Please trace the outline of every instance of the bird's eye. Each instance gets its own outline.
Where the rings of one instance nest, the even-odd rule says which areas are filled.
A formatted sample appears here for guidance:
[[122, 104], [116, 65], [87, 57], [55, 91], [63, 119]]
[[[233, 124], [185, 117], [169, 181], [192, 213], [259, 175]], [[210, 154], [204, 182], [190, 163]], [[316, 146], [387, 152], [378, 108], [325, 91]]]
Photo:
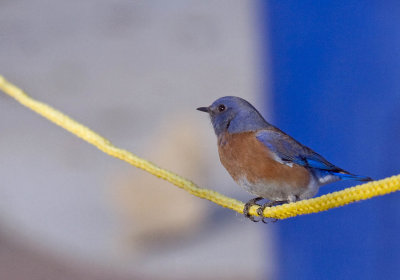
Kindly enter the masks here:
[[219, 112], [223, 112], [226, 108], [225, 105], [222, 104], [218, 106], [218, 110]]

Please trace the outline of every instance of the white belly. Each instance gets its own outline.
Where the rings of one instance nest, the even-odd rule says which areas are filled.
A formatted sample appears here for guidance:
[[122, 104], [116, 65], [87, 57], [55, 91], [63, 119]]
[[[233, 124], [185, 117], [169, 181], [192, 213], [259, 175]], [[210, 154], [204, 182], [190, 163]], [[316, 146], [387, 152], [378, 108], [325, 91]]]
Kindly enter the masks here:
[[310, 198], [316, 195], [319, 189], [319, 185], [317, 181], [312, 177], [311, 178], [309, 184], [304, 188], [283, 183], [280, 183], [272, 181], [267, 182], [263, 181], [256, 182], [255, 184], [251, 183], [244, 177], [242, 177], [236, 182], [247, 191], [254, 195], [262, 197], [267, 199], [271, 201], [285, 201], [292, 202], [305, 199]]

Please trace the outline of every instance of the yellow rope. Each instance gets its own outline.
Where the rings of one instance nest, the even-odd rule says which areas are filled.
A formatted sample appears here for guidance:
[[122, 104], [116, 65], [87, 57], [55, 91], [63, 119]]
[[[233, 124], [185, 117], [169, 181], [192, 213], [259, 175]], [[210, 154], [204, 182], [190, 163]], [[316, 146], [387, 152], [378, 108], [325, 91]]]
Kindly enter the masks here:
[[[115, 146], [109, 141], [83, 125], [79, 123], [57, 110], [44, 103], [35, 100], [30, 97], [20, 89], [7, 81], [4, 77], [0, 76], [0, 90], [12, 97], [25, 106], [77, 136], [92, 144], [105, 153], [125, 161], [136, 167], [140, 168], [158, 177], [168, 181], [192, 194], [243, 214], [244, 204], [237, 200], [225, 196], [217, 192], [199, 187], [192, 182], [174, 173], [161, 168], [148, 161]], [[264, 212], [265, 217], [282, 219], [304, 214], [314, 213], [345, 205], [356, 201], [368, 199], [377, 196], [400, 190], [400, 174], [383, 180], [370, 182], [325, 195], [319, 197], [274, 207], [266, 208]], [[257, 215], [255, 205], [250, 210], [250, 214]]]

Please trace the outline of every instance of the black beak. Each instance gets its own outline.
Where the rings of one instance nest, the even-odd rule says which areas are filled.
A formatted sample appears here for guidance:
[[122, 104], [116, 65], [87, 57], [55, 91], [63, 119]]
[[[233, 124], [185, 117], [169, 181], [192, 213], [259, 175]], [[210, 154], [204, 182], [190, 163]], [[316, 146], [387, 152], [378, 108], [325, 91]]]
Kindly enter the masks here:
[[209, 113], [209, 107], [200, 107], [196, 109], [203, 112], [205, 112]]

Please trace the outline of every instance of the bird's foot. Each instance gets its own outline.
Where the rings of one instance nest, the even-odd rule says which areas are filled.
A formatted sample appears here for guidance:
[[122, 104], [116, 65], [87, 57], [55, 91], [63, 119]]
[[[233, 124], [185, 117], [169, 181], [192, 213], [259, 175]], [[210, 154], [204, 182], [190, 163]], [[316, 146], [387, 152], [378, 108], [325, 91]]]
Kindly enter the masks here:
[[263, 211], [264, 213], [265, 208], [283, 204], [286, 203], [288, 203], [288, 201], [270, 201], [260, 206], [257, 210], [257, 214], [261, 217], [261, 221], [266, 224], [269, 222], [275, 223], [279, 219], [271, 219], [264, 217]]
[[259, 201], [263, 199], [262, 197], [256, 197], [256, 198], [249, 200], [245, 205], [243, 211], [244, 216], [254, 222], [258, 222], [261, 220], [257, 220], [254, 216], [250, 215], [249, 211], [252, 206], [256, 205], [260, 207], [262, 207], [261, 205], [257, 203]]

